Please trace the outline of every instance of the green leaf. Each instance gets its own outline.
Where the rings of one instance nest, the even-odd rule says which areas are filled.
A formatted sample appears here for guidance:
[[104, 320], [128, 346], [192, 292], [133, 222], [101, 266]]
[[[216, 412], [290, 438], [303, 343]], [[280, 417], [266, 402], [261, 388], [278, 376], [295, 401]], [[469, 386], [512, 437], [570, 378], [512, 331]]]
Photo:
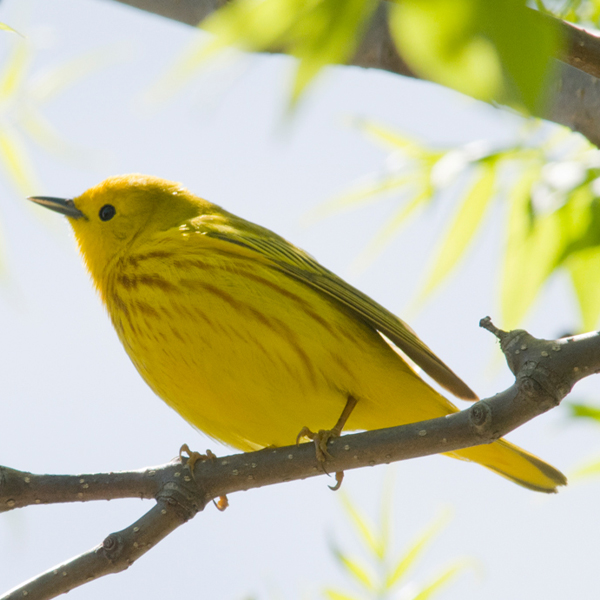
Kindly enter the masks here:
[[569, 477], [569, 480], [572, 481], [576, 479], [588, 477], [594, 477], [600, 475], [600, 460], [595, 460], [584, 465], [575, 470]]
[[22, 35], [22, 34], [11, 27], [4, 23], [0, 22], [0, 30], [4, 30], [18, 35], [23, 38], [26, 37]]
[[351, 596], [345, 593], [339, 592], [335, 590], [331, 589], [324, 590], [326, 596], [332, 600], [359, 600], [355, 596]]
[[345, 64], [356, 51], [372, 14], [378, 4], [375, 0], [238, 0], [227, 4], [207, 18], [202, 24], [203, 28], [215, 35], [216, 39], [206, 46], [205, 55], [230, 44], [249, 51], [271, 51], [284, 50], [300, 59], [292, 93], [293, 101], [297, 100], [301, 93], [318, 72], [327, 64]]
[[388, 469], [386, 477], [384, 481], [384, 485], [381, 496], [381, 500], [379, 534], [379, 541], [377, 551], [377, 558], [383, 563], [388, 552], [389, 548], [389, 542], [392, 529], [393, 490], [394, 486], [394, 470]]
[[350, 518], [351, 522], [362, 539], [373, 553], [377, 555], [379, 552], [379, 544], [376, 533], [365, 517], [359, 511], [346, 494], [341, 494], [340, 496], [342, 503], [344, 509]]
[[432, 200], [433, 192], [429, 184], [429, 177], [422, 177], [423, 182], [419, 191], [408, 201], [402, 204], [376, 235], [357, 259], [355, 266], [360, 270], [366, 267], [371, 261], [390, 241], [409, 217], [422, 205]]
[[561, 43], [558, 30], [552, 21], [527, 9], [525, 0], [504, 0], [496, 3], [485, 0], [397, 0], [391, 11], [390, 28], [402, 55], [416, 72], [427, 78], [483, 100], [502, 102], [521, 106], [531, 111], [541, 105], [542, 92], [546, 86], [551, 59]]
[[363, 185], [345, 194], [326, 202], [308, 213], [305, 217], [305, 221], [309, 222], [330, 216], [335, 213], [352, 208], [356, 206], [370, 202], [375, 201], [374, 196], [395, 191], [411, 183], [415, 180], [414, 174], [406, 175], [391, 176], [376, 180]]
[[408, 158], [437, 160], [445, 155], [445, 151], [433, 150], [426, 147], [423, 143], [413, 139], [387, 126], [371, 121], [359, 121], [359, 127], [363, 133], [386, 146], [394, 149], [401, 150], [403, 155], [407, 156]]
[[483, 218], [486, 209], [495, 194], [496, 171], [498, 162], [496, 158], [483, 159], [477, 166], [471, 187], [465, 196], [441, 243], [432, 269], [423, 289], [422, 296], [429, 294], [434, 289], [445, 279], [456, 265], [472, 240]]
[[433, 0], [426, 2], [419, 0], [403, 0], [392, 7], [390, 15], [390, 26], [393, 37], [403, 56], [412, 68], [425, 77], [483, 100], [490, 100], [499, 94], [502, 87], [502, 72], [500, 60], [492, 43], [476, 30], [477, 3], [470, 0]]
[[570, 415], [571, 417], [592, 419], [593, 420], [600, 423], [600, 408], [594, 407], [589, 405], [578, 403], [569, 402], [566, 405], [571, 414]]
[[509, 192], [509, 208], [506, 249], [502, 271], [501, 294], [501, 308], [504, 327], [513, 328], [519, 323], [535, 299], [540, 288], [552, 271], [560, 256], [560, 249], [555, 247], [555, 242], [560, 236], [558, 220], [553, 215], [537, 221], [533, 220], [530, 198], [532, 185], [539, 179], [542, 163], [533, 160]]
[[527, 8], [525, 0], [507, 0], [491, 3], [486, 0], [478, 0], [482, 30], [494, 44], [498, 52], [504, 72], [504, 93], [498, 100], [512, 105], [523, 106], [530, 112], [544, 108], [547, 98], [545, 93], [549, 83], [555, 57], [563, 43], [557, 23], [552, 19], [548, 18]]
[[18, 43], [14, 48], [8, 60], [4, 61], [3, 66], [4, 67], [0, 76], [0, 101], [5, 102], [14, 97], [16, 93], [22, 85], [27, 72], [27, 68], [32, 60], [32, 55], [29, 47], [24, 43]]
[[588, 324], [597, 322], [599, 311], [595, 304], [598, 293], [589, 280], [590, 274], [589, 268], [595, 268], [600, 242], [600, 205], [593, 195], [592, 187], [587, 180], [568, 194], [566, 202], [559, 208], [546, 214], [535, 209], [530, 200], [532, 180], [531, 175], [537, 176], [538, 165], [530, 174], [525, 174], [523, 183], [517, 185], [512, 194], [507, 245], [502, 286], [502, 308], [505, 327], [512, 328], [518, 325], [532, 304], [544, 283], [557, 267], [564, 265], [569, 269], [576, 290], [584, 321]]
[[593, 274], [600, 273], [600, 247], [595, 247], [574, 254], [569, 257], [566, 263], [576, 294], [582, 318], [582, 329], [585, 331], [591, 331], [596, 329], [600, 316], [600, 285]]
[[32, 162], [27, 152], [24, 144], [17, 130], [10, 128], [5, 125], [0, 131], [0, 164], [5, 168], [8, 178], [12, 180], [15, 185], [22, 195], [26, 196], [31, 194], [35, 189], [39, 187]]
[[448, 568], [438, 575], [418, 593], [411, 598], [411, 600], [430, 600], [439, 590], [448, 585], [450, 581], [456, 577], [461, 571], [465, 570], [468, 563], [463, 560]]
[[354, 577], [356, 581], [363, 585], [367, 590], [374, 590], [375, 588], [373, 577], [368, 571], [368, 567], [361, 565], [357, 560], [353, 559], [336, 547], [332, 545], [332, 551], [334, 556], [347, 572]]
[[449, 512], [445, 511], [440, 516], [436, 518], [430, 526], [421, 534], [416, 539], [402, 555], [396, 563], [395, 567], [387, 574], [385, 586], [387, 590], [393, 587], [409, 570], [413, 566], [423, 553], [427, 547], [446, 525], [449, 519]]

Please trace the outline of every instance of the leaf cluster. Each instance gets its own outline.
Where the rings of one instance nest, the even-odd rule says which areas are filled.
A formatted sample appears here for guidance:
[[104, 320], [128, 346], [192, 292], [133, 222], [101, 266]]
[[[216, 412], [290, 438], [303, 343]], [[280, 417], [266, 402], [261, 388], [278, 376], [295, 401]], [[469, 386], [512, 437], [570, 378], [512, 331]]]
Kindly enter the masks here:
[[382, 4], [376, 0], [237, 0], [226, 5], [203, 21], [202, 27], [216, 36], [198, 59], [202, 60], [214, 50], [231, 45], [250, 51], [283, 51], [300, 59], [292, 92], [292, 100], [296, 101], [304, 89], [321, 69], [328, 64], [344, 64], [350, 61], [366, 32], [375, 12], [381, 5], [388, 12], [390, 32], [399, 52], [409, 65], [420, 76], [453, 88], [483, 100], [501, 102], [530, 112], [543, 105], [543, 91], [551, 70], [551, 57], [556, 54], [563, 41], [554, 21], [536, 19], [524, 0], [508, 0], [501, 2], [490, 2], [486, 0], [397, 0]]
[[395, 193], [401, 197], [397, 210], [370, 248], [370, 252], [381, 247], [415, 211], [442, 199], [448, 190], [457, 189], [461, 192], [455, 210], [442, 235], [421, 291], [421, 298], [435, 290], [457, 266], [482, 226], [493, 202], [502, 201], [507, 207], [500, 283], [503, 325], [510, 328], [517, 326], [531, 309], [543, 286], [554, 273], [562, 270], [568, 274], [579, 305], [582, 329], [593, 330], [600, 316], [600, 288], [592, 275], [600, 268], [600, 152], [582, 137], [559, 127], [547, 127], [528, 121], [520, 139], [508, 147], [499, 148], [482, 141], [444, 149], [432, 147], [377, 124], [367, 122], [360, 125], [363, 131], [392, 150], [394, 159], [388, 171], [321, 207], [316, 214], [322, 216], [336, 210], [357, 206], [385, 194]]
[[447, 511], [436, 519], [427, 527], [398, 555], [394, 554], [391, 544], [393, 526], [392, 521], [392, 487], [388, 478], [388, 483], [383, 492], [378, 525], [373, 524], [346, 494], [341, 494], [342, 506], [361, 544], [363, 558], [358, 558], [340, 547], [337, 543], [331, 542], [331, 550], [339, 565], [349, 580], [355, 584], [358, 592], [352, 593], [332, 588], [325, 589], [325, 595], [330, 600], [357, 600], [362, 599], [383, 600], [390, 597], [402, 597], [408, 600], [428, 600], [451, 582], [469, 563], [463, 559], [456, 559], [448, 566], [436, 572], [425, 583], [418, 585], [410, 578], [411, 572], [423, 557], [427, 549], [438, 536], [448, 520]]

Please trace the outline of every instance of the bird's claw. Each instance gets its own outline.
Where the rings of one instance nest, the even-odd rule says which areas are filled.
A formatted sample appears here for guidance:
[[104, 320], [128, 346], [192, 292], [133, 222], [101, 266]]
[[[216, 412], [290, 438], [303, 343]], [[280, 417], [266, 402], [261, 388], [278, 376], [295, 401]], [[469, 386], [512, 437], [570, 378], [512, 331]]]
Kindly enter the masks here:
[[185, 458], [185, 464], [189, 469], [195, 482], [194, 468], [197, 462], [209, 460], [214, 461], [217, 457], [212, 451], [207, 449], [205, 455], [191, 450], [187, 444], [183, 444], [179, 451], [179, 459], [183, 462]]
[[336, 491], [339, 490], [342, 484], [344, 477], [344, 471], [340, 471], [335, 473], [336, 484], [333, 486], [328, 486], [332, 491]]
[[312, 440], [314, 442], [316, 453], [316, 457], [319, 463], [323, 466], [323, 463], [328, 459], [333, 458], [327, 449], [327, 444], [333, 439], [339, 437], [339, 433], [333, 430], [320, 430], [316, 433], [312, 432], [308, 427], [303, 427], [296, 439], [296, 444], [299, 444], [301, 438], [305, 437]]

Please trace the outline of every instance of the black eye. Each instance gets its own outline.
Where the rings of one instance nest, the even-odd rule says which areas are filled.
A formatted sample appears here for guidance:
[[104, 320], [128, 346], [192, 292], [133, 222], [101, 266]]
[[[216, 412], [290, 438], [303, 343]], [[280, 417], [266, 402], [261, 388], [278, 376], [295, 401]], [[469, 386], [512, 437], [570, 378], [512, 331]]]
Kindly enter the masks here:
[[115, 207], [109, 204], [103, 205], [99, 212], [99, 216], [102, 221], [107, 221], [111, 219], [116, 213]]

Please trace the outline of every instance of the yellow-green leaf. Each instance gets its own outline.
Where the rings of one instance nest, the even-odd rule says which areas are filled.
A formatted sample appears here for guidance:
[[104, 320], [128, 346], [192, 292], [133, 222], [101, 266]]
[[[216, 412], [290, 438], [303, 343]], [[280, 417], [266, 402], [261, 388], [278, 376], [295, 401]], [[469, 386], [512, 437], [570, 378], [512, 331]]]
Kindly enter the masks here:
[[362, 132], [376, 141], [382, 143], [387, 147], [401, 150], [403, 154], [409, 158], [423, 159], [427, 157], [433, 161], [437, 160], [443, 156], [445, 152], [430, 149], [423, 143], [413, 139], [394, 130], [387, 126], [382, 125], [372, 121], [362, 121], [358, 123]]
[[24, 38], [25, 36], [22, 35], [22, 34], [11, 27], [4, 23], [0, 22], [0, 30], [4, 30], [9, 32], [14, 33]]
[[380, 194], [398, 191], [411, 183], [415, 180], [414, 174], [406, 174], [408, 175], [389, 176], [377, 179], [361, 186], [345, 194], [326, 202], [308, 213], [305, 218], [305, 222], [311, 222], [331, 215], [340, 211], [349, 209], [368, 202], [376, 201], [373, 197]]
[[588, 477], [594, 477], [600, 475], [600, 461], [596, 459], [578, 468], [571, 474], [570, 473], [569, 479], [571, 482], [575, 479], [583, 478]]
[[441, 589], [449, 584], [451, 580], [455, 578], [461, 571], [465, 570], [468, 563], [465, 561], [461, 561], [448, 568], [438, 575], [418, 593], [411, 598], [411, 600], [429, 600]]
[[38, 186], [34, 171], [33, 164], [28, 155], [20, 137], [17, 132], [6, 127], [0, 129], [0, 164], [6, 171], [8, 179], [13, 181], [16, 186], [24, 196], [31, 194]]
[[462, 256], [473, 238], [483, 218], [485, 211], [495, 192], [496, 171], [497, 161], [493, 159], [485, 159], [477, 166], [473, 181], [446, 233], [438, 251], [433, 268], [424, 286], [423, 296], [427, 295], [443, 281], [455, 266]]
[[352, 576], [367, 589], [371, 590], [375, 589], [374, 579], [373, 575], [368, 572], [368, 567], [362, 565], [356, 560], [351, 558], [339, 549], [333, 546], [332, 550], [335, 557], [345, 569]]
[[392, 33], [402, 55], [415, 70], [425, 77], [483, 100], [494, 100], [524, 107], [530, 111], [542, 104], [552, 57], [561, 43], [559, 30], [550, 19], [541, 19], [526, 7], [526, 0], [504, 0], [500, 2], [485, 0], [399, 0], [392, 8], [390, 25]]
[[436, 518], [430, 526], [421, 534], [417, 537], [396, 563], [395, 567], [390, 571], [386, 579], [386, 589], [392, 588], [409, 570], [413, 566], [423, 553], [427, 547], [439, 533], [447, 523], [449, 519], [449, 511], [444, 511], [440, 516]]
[[27, 71], [27, 67], [31, 61], [32, 57], [31, 51], [25, 42], [19, 42], [14, 47], [8, 60], [4, 61], [2, 73], [0, 75], [0, 101], [7, 101], [12, 97], [22, 84]]
[[227, 45], [233, 45], [249, 51], [274, 51], [283, 50], [300, 59], [292, 93], [293, 100], [297, 99], [306, 86], [325, 65], [346, 63], [357, 48], [372, 14], [378, 4], [375, 0], [237, 0], [227, 4], [210, 16], [202, 23], [202, 27], [216, 36], [205, 48], [206, 55]]
[[581, 418], [585, 418], [590, 419], [596, 422], [600, 423], [600, 408], [599, 408], [585, 404], [570, 402], [569, 401], [566, 405], [572, 417]]
[[365, 517], [359, 511], [346, 494], [342, 494], [341, 499], [343, 507], [350, 518], [351, 522], [366, 544], [375, 554], [378, 554], [379, 548], [379, 543], [374, 528], [370, 525]]
[[476, 29], [477, 4], [471, 0], [403, 0], [392, 7], [390, 18], [390, 27], [396, 43], [402, 55], [415, 70], [427, 78], [480, 99], [491, 100], [501, 93], [503, 80], [501, 63], [493, 44]]
[[359, 600], [357, 597], [348, 595], [349, 594], [344, 593], [331, 589], [325, 589], [325, 595], [332, 600]]
[[370, 262], [390, 241], [394, 235], [398, 233], [400, 227], [418, 208], [432, 199], [432, 190], [429, 185], [429, 177], [424, 178], [425, 182], [414, 196], [408, 201], [402, 204], [395, 213], [385, 224], [357, 259], [355, 265], [359, 270], [367, 266]]
[[506, 247], [502, 272], [501, 291], [501, 308], [504, 327], [514, 328], [524, 316], [556, 262], [559, 254], [556, 249], [552, 250], [559, 235], [559, 225], [556, 218], [546, 218], [545, 222], [540, 224], [533, 221], [530, 202], [532, 185], [540, 177], [541, 163], [536, 161], [528, 166], [512, 188], [509, 195], [509, 209]]
[[[600, 245], [573, 254], [567, 259], [566, 263], [576, 294], [582, 318], [583, 331], [590, 331], [596, 329], [600, 316], [600, 286], [596, 275], [600, 272]], [[597, 243], [600, 244], [600, 238]]]

